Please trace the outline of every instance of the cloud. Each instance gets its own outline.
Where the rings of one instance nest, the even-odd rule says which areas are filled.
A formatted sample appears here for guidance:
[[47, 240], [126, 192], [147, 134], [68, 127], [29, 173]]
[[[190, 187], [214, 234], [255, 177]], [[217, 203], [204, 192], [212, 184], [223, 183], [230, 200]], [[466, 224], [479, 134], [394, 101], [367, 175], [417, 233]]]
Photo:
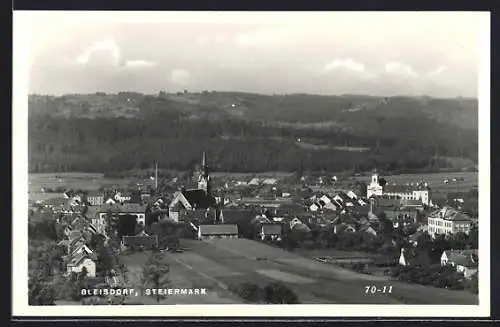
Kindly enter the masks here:
[[428, 75], [432, 77], [438, 76], [442, 74], [447, 69], [446, 67], [441, 65], [442, 66], [440, 66], [434, 70], [430, 72], [429, 73]]
[[184, 69], [175, 69], [170, 73], [170, 77], [169, 80], [174, 83], [180, 85], [184, 86], [188, 84], [190, 82], [191, 78], [191, 73], [188, 71]]
[[410, 65], [404, 64], [400, 62], [389, 62], [385, 64], [385, 72], [391, 74], [404, 76], [411, 77], [418, 77], [418, 74]]
[[344, 59], [335, 58], [334, 60], [327, 64], [324, 68], [326, 72], [334, 70], [343, 69], [345, 69], [356, 72], [364, 72], [365, 70], [365, 65], [350, 58]]
[[142, 60], [128, 60], [125, 62], [125, 66], [127, 67], [134, 68], [144, 68], [153, 67], [157, 65], [157, 63], [152, 61]]
[[252, 32], [246, 33], [237, 34], [234, 38], [234, 42], [237, 46], [241, 47], [262, 46], [274, 46], [279, 45], [286, 41], [290, 39], [291, 34], [289, 29], [285, 28], [279, 28], [277, 29], [260, 29]]
[[97, 42], [84, 49], [77, 57], [76, 62], [83, 65], [92, 64], [105, 64], [118, 65], [120, 62], [120, 48], [116, 43], [114, 39], [107, 39], [102, 41]]

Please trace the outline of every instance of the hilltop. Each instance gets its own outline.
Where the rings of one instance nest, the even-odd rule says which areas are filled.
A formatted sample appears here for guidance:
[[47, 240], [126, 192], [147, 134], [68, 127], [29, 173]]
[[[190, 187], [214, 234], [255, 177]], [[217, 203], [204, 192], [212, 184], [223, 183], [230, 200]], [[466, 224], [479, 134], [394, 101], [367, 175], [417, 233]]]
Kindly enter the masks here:
[[265, 95], [235, 92], [208, 92], [147, 95], [131, 92], [123, 92], [116, 94], [76, 94], [60, 96], [30, 95], [29, 100], [30, 172], [70, 171], [74, 170], [96, 172], [149, 167], [155, 158], [165, 167], [172, 169], [185, 169], [198, 159], [200, 151], [207, 150], [211, 155], [211, 165], [222, 171], [264, 171], [275, 170], [294, 171], [303, 169], [320, 171], [369, 170], [375, 165], [388, 171], [426, 171], [446, 168], [457, 170], [474, 168], [477, 157], [478, 142], [477, 127], [478, 108], [476, 99], [437, 99], [426, 97], [377, 97], [356, 95], [326, 96], [302, 94], [278, 95]]

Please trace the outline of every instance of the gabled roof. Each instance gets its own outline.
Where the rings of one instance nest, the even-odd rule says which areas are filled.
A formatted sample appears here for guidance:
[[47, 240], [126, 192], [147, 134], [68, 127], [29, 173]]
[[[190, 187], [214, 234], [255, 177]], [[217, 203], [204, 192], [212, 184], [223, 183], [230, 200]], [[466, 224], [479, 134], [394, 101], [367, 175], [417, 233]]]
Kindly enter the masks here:
[[63, 206], [68, 203], [68, 200], [62, 197], [53, 197], [55, 198], [50, 198], [43, 201], [43, 202], [45, 205], [54, 206]]
[[263, 224], [261, 229], [264, 234], [267, 235], [281, 235], [282, 231], [282, 227], [281, 224]]
[[256, 211], [254, 210], [242, 209], [223, 209], [222, 212], [223, 218], [225, 223], [232, 224], [236, 224], [239, 222], [250, 222], [254, 217], [256, 213]]
[[449, 262], [453, 262], [454, 264], [472, 268], [478, 266], [477, 257], [477, 250], [472, 250], [466, 251], [468, 250], [458, 251], [450, 250], [445, 252]]
[[190, 204], [193, 208], [202, 209], [204, 209], [215, 206], [216, 203], [215, 198], [207, 194], [204, 190], [200, 189], [195, 189], [191, 190], [187, 190], [182, 192], [182, 194]]
[[87, 197], [104, 197], [104, 193], [100, 191], [95, 190], [91, 190], [87, 192]]
[[238, 233], [238, 229], [237, 225], [233, 224], [218, 224], [216, 225], [200, 225], [199, 228], [201, 235], [237, 235]]
[[149, 246], [147, 245], [157, 246], [158, 244], [158, 237], [155, 235], [150, 236], [148, 235], [137, 235], [135, 236], [123, 236], [122, 239], [124, 245], [127, 246]]
[[401, 199], [400, 202], [400, 204], [402, 207], [407, 206], [421, 206], [423, 205], [421, 201], [420, 200], [408, 199]]
[[400, 205], [400, 199], [392, 199], [380, 197], [377, 197], [376, 200], [377, 205], [382, 208], [398, 208]]
[[98, 212], [101, 213], [105, 213], [109, 212], [116, 213], [145, 213], [147, 207], [148, 206], [135, 203], [127, 203], [123, 204], [106, 204], [102, 206], [99, 206]]
[[84, 253], [81, 253], [74, 255], [71, 260], [68, 264], [68, 266], [76, 266], [80, 264], [83, 260], [88, 259], [93, 260], [90, 256]]

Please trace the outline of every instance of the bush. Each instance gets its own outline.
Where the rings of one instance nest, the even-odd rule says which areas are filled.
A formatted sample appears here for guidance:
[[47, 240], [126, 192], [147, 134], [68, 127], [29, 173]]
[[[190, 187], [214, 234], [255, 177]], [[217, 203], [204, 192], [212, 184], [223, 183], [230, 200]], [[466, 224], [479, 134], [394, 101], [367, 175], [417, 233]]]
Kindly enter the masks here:
[[234, 293], [241, 298], [247, 301], [253, 303], [257, 303], [265, 301], [265, 295], [264, 290], [255, 284], [249, 283], [242, 283], [238, 285], [230, 285], [229, 290]]
[[285, 285], [281, 283], [272, 282], [267, 285], [264, 289], [265, 293], [265, 298], [267, 303], [280, 304], [299, 304], [298, 297], [290, 288]]

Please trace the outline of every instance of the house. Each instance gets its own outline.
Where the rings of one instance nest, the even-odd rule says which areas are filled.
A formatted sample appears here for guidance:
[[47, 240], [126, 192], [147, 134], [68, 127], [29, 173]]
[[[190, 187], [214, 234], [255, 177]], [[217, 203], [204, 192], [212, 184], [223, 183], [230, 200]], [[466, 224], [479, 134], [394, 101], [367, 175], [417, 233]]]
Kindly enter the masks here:
[[158, 235], [149, 235], [143, 231], [138, 234], [133, 236], [122, 236], [121, 245], [122, 250], [129, 248], [136, 248], [140, 247], [141, 248], [152, 249], [158, 247]]
[[262, 184], [267, 185], [273, 185], [277, 184], [277, 179], [273, 178], [267, 178], [262, 181]]
[[408, 237], [408, 241], [410, 244], [411, 245], [415, 247], [418, 245], [418, 241], [420, 238], [424, 233], [423, 231], [418, 231], [417, 229], [417, 231]]
[[75, 255], [67, 265], [67, 274], [75, 273], [79, 273], [85, 268], [87, 272], [87, 276], [90, 277], [95, 277], [96, 275], [96, 262], [87, 255], [85, 253], [81, 253], [76, 255]]
[[235, 224], [249, 222], [253, 219], [255, 218], [256, 212], [255, 210], [243, 209], [222, 209], [220, 215], [220, 220], [222, 223], [229, 224]]
[[440, 234], [455, 234], [459, 232], [469, 233], [471, 229], [472, 223], [471, 219], [467, 215], [449, 207], [445, 206], [440, 210], [434, 212], [429, 216], [427, 220], [428, 230], [429, 235], [434, 236]]
[[252, 178], [247, 184], [247, 185], [251, 185], [256, 186], [260, 184], [260, 179], [258, 178]]
[[193, 210], [205, 210], [209, 208], [213, 208], [216, 206], [216, 202], [215, 198], [201, 189], [192, 189], [190, 190], [184, 190], [176, 192], [173, 199], [169, 205], [170, 212], [175, 213], [179, 213], [180, 211]]
[[367, 225], [363, 226], [360, 230], [364, 232], [372, 235], [375, 236], [377, 235], [377, 233], [371, 226]]
[[132, 197], [130, 193], [128, 192], [116, 192], [113, 197], [114, 200], [120, 203], [130, 202], [128, 201], [130, 201]]
[[86, 198], [86, 203], [91, 206], [99, 206], [104, 204], [104, 194], [100, 192], [95, 191], [91, 191], [87, 193]]
[[347, 192], [347, 196], [351, 199], [355, 201], [358, 200], [358, 196], [351, 190]]
[[63, 197], [53, 197], [55, 198], [50, 198], [43, 201], [43, 204], [45, 208], [53, 208], [62, 207], [66, 204], [68, 203], [68, 199], [66, 199]]
[[342, 223], [340, 224], [335, 224], [334, 227], [334, 233], [337, 234], [344, 232], [352, 233], [356, 232], [356, 228], [353, 226], [349, 224]]
[[444, 251], [441, 257], [441, 265], [443, 266], [450, 265], [456, 267], [457, 271], [463, 273], [466, 278], [470, 279], [473, 275], [477, 273], [478, 269], [478, 255], [477, 250], [463, 250], [459, 251], [450, 250]]
[[316, 203], [314, 203], [310, 205], [309, 210], [313, 212], [315, 212], [321, 209], [322, 208], [320, 204]]
[[106, 224], [106, 217], [109, 213], [113, 215], [118, 217], [127, 215], [131, 215], [136, 216], [136, 223], [145, 225], [145, 217], [146, 205], [142, 205], [134, 203], [125, 203], [123, 204], [102, 206], [98, 208], [97, 218], [92, 220], [93, 225], [98, 229], [101, 234], [104, 229]]
[[249, 221], [253, 224], [272, 224], [271, 220], [265, 215], [258, 215]]
[[403, 266], [409, 266], [412, 261], [412, 257], [409, 253], [405, 248], [401, 248], [401, 250], [399, 260], [399, 264]]
[[112, 197], [108, 197], [105, 201], [104, 203], [108, 205], [113, 205], [117, 203], [117, 201]]
[[266, 238], [267, 237], [272, 239], [273, 240], [278, 240], [281, 238], [282, 232], [282, 228], [281, 224], [262, 224], [260, 234], [261, 240], [265, 240]]
[[374, 172], [372, 175], [370, 184], [367, 185], [367, 197], [369, 198], [373, 196], [382, 196], [395, 197], [401, 199], [406, 199], [419, 200], [422, 204], [427, 205], [431, 205], [430, 198], [430, 189], [426, 183], [421, 183], [402, 185], [392, 184], [388, 184], [382, 185], [378, 172]]
[[198, 239], [203, 240], [219, 238], [225, 239], [228, 238], [238, 238], [238, 229], [237, 225], [233, 224], [217, 224], [213, 225], [198, 225]]

